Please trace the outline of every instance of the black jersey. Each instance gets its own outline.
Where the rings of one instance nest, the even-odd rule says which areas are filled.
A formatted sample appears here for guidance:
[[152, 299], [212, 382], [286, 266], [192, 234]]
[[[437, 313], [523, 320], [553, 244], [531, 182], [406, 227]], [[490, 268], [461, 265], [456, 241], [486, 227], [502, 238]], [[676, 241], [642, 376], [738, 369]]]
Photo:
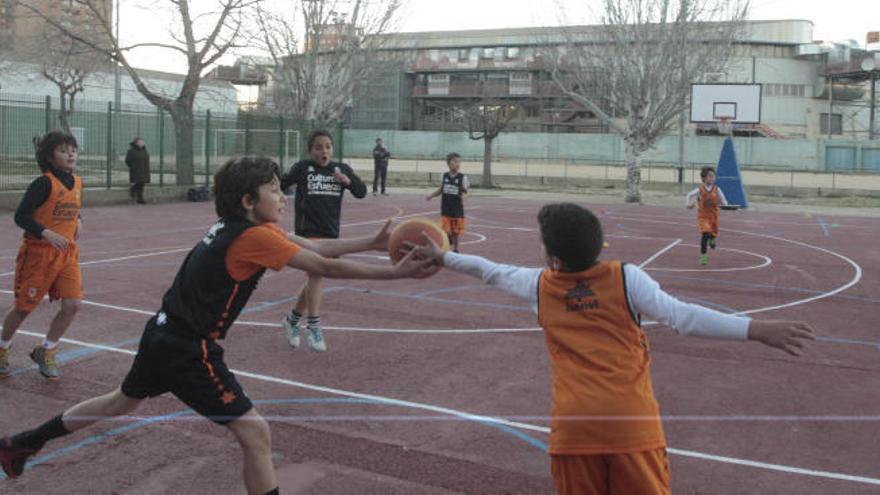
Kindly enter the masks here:
[[446, 217], [457, 218], [464, 218], [464, 213], [462, 195], [466, 193], [469, 186], [467, 177], [463, 174], [459, 173], [453, 176], [447, 172], [443, 174], [441, 189], [441, 215]]
[[[356, 198], [365, 198], [367, 191], [366, 186], [348, 164], [337, 162], [331, 162], [326, 166], [322, 167], [310, 160], [304, 160], [295, 164], [281, 180], [282, 190], [296, 183], [294, 231], [297, 235], [305, 237], [339, 238], [342, 197], [347, 187]], [[351, 185], [345, 186], [335, 179], [334, 172], [336, 167], [351, 180]]]
[[227, 269], [226, 256], [228, 248], [237, 237], [255, 225], [247, 221], [225, 222], [221, 220], [212, 226], [206, 235], [188, 254], [177, 274], [172, 285], [163, 297], [162, 312], [178, 328], [184, 328], [203, 338], [222, 339], [245, 305], [266, 269], [261, 269], [249, 278], [240, 282], [232, 278]]

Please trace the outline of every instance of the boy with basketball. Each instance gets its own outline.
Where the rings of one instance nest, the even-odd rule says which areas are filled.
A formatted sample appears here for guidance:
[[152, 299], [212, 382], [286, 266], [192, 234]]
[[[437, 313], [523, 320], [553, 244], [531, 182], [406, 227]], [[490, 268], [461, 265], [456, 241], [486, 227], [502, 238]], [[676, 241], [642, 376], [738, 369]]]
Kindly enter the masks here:
[[144, 399], [170, 392], [200, 414], [231, 429], [244, 453], [244, 481], [249, 494], [279, 493], [272, 463], [269, 425], [257, 412], [223, 359], [223, 350], [215, 340], [223, 338], [245, 305], [266, 269], [279, 270], [286, 266], [333, 278], [389, 279], [417, 275], [426, 262], [417, 262], [410, 256], [393, 265], [371, 265], [331, 258], [348, 253], [373, 249], [386, 250], [390, 221], [374, 237], [316, 242], [285, 234], [277, 225], [287, 203], [280, 185], [278, 166], [269, 159], [245, 157], [228, 161], [215, 175], [215, 206], [219, 219], [188, 254], [163, 299], [160, 310], [147, 323], [133, 364], [121, 386], [111, 393], [81, 402], [35, 429], [0, 439], [0, 465], [10, 478], [22, 474], [26, 460], [38, 452], [46, 442], [84, 428], [101, 419], [127, 415], [136, 409]]
[[601, 225], [591, 211], [571, 203], [545, 205], [537, 215], [547, 268], [527, 268], [493, 263], [483, 258], [444, 252], [433, 242], [413, 250], [417, 256], [430, 259], [455, 271], [477, 277], [527, 301], [542, 326], [552, 365], [552, 414], [550, 445], [552, 475], [558, 491], [563, 494], [668, 494], [670, 490], [666, 447], [659, 411], [652, 389], [647, 339], [641, 327], [642, 316], [653, 318], [685, 335], [732, 340], [754, 340], [799, 356], [806, 340], [815, 339], [810, 325], [792, 321], [759, 321], [740, 316], [727, 315], [696, 305], [684, 303], [665, 293], [653, 279], [637, 266], [617, 261], [598, 261], [603, 242]]
[[469, 181], [466, 175], [459, 172], [461, 163], [460, 156], [456, 151], [447, 155], [446, 159], [449, 171], [443, 175], [440, 187], [430, 195], [426, 196], [426, 201], [441, 194], [441, 224], [449, 239], [454, 252], [459, 252], [459, 236], [464, 233], [466, 226], [463, 205], [463, 200], [469, 189]]
[[[307, 144], [311, 159], [297, 162], [281, 180], [282, 190], [296, 184], [295, 207], [295, 235], [314, 239], [335, 239], [339, 237], [342, 199], [345, 189], [349, 190], [354, 197], [361, 199], [366, 196], [367, 190], [365, 185], [348, 164], [333, 161], [333, 142], [331, 134], [324, 130], [315, 130], [308, 135]], [[300, 344], [300, 320], [303, 314], [307, 315], [306, 335], [310, 349], [317, 351], [326, 351], [327, 347], [320, 324], [320, 310], [322, 298], [322, 276], [310, 273], [300, 293], [295, 306], [281, 322], [287, 333], [289, 345], [295, 348]]]
[[700, 173], [702, 184], [686, 195], [686, 208], [691, 209], [698, 205], [698, 225], [701, 232], [701, 240], [700, 244], [701, 252], [699, 263], [703, 266], [707, 265], [708, 261], [707, 246], [716, 249], [716, 239], [719, 233], [720, 206], [727, 206], [728, 202], [722, 191], [715, 183], [715, 168], [708, 166], [703, 166]]
[[54, 130], [37, 141], [36, 159], [42, 174], [30, 184], [15, 213], [15, 223], [25, 231], [17, 256], [14, 287], [15, 303], [5, 317], [0, 342], [0, 379], [12, 372], [9, 359], [12, 338], [22, 323], [48, 293], [51, 300], [61, 299], [61, 307], [50, 324], [49, 330], [42, 342], [30, 352], [30, 358], [37, 363], [40, 373], [47, 378], [54, 379], [60, 376], [56, 363], [57, 344], [69, 326], [80, 307], [83, 294], [77, 241], [82, 225], [80, 214], [82, 190], [82, 178], [72, 175], [78, 160], [78, 144], [72, 135]]

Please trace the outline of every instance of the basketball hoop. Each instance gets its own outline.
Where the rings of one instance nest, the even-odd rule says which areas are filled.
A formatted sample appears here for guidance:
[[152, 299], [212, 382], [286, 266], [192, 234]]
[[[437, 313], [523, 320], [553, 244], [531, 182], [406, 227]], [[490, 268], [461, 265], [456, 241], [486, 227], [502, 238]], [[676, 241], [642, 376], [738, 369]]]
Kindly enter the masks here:
[[733, 122], [731, 117], [720, 117], [716, 123], [718, 131], [720, 135], [731, 135], [733, 126]]

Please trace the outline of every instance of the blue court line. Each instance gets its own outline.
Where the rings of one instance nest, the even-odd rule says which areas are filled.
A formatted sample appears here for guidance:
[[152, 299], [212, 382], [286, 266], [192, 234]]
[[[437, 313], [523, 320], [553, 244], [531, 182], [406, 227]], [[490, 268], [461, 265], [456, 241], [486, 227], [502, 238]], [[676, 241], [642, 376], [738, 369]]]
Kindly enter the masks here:
[[817, 222], [818, 222], [822, 229], [825, 237], [829, 237], [829, 232], [827, 224], [821, 217], [816, 217]]
[[344, 290], [351, 290], [360, 291], [367, 290], [371, 293], [382, 295], [407, 299], [411, 299], [449, 304], [464, 305], [519, 311], [531, 312], [531, 309], [525, 306], [520, 306], [496, 303], [479, 302], [462, 300], [452, 300], [415, 294], [408, 294], [390, 291], [383, 291], [370, 289], [348, 288]]
[[[32, 458], [26, 464], [28, 469], [74, 452], [83, 448], [100, 442], [108, 438], [128, 432], [148, 425], [185, 416], [196, 416], [195, 412], [191, 408], [163, 415], [147, 418], [91, 436], [66, 447]], [[306, 404], [317, 404], [326, 403], [396, 405], [379, 400], [352, 398], [316, 398], [309, 398], [262, 400], [253, 401], [255, 405]], [[548, 448], [547, 444], [513, 428], [488, 421], [464, 417], [462, 419], [490, 426], [526, 442], [546, 452]], [[0, 472], [0, 481], [6, 478], [5, 473]]]
[[[263, 310], [272, 307], [284, 304], [289, 304], [298, 300], [298, 296], [292, 296], [277, 300], [264, 301], [247, 307], [240, 313], [244, 314]], [[343, 286], [335, 286], [322, 289], [322, 294], [333, 293], [347, 288]]]
[[[62, 364], [78, 360], [98, 353], [105, 352], [103, 349], [92, 348], [88, 347], [80, 347], [67, 351], [59, 352], [56, 356], [56, 364]], [[38, 365], [34, 364], [28, 367], [16, 368], [6, 376], [15, 376], [27, 372], [38, 369]], [[140, 337], [128, 340], [114, 344], [101, 344], [114, 348], [121, 348], [133, 344], [139, 343]]]

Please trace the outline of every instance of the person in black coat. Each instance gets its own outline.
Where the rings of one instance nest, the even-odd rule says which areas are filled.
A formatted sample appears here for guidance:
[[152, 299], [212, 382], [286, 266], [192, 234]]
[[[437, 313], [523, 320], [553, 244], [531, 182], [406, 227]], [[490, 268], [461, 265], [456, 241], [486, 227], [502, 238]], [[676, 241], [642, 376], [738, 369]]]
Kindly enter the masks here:
[[386, 196], [386, 179], [390, 153], [384, 146], [382, 138], [376, 138], [376, 145], [373, 150], [374, 164], [374, 175], [372, 189], [374, 197], [377, 193], [377, 185], [381, 184], [381, 194]]
[[130, 148], [127, 153], [124, 161], [129, 168], [129, 182], [132, 184], [130, 188], [130, 196], [135, 199], [140, 204], [145, 204], [146, 202], [143, 197], [143, 193], [145, 184], [150, 182], [150, 166], [149, 162], [150, 158], [145, 146], [145, 142], [142, 138], [138, 137], [130, 143]]

